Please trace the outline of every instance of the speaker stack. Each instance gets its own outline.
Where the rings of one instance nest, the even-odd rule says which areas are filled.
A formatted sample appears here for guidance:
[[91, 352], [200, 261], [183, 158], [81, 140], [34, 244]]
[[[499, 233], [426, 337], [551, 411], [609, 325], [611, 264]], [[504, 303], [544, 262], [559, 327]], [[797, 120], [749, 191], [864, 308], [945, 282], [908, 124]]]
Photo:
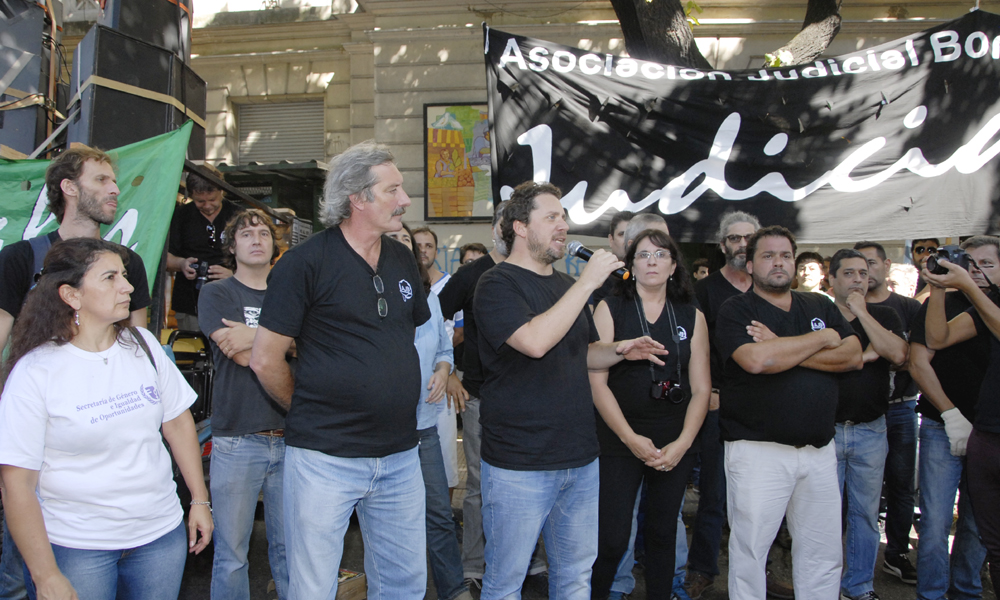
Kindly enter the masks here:
[[79, 105], [80, 111], [71, 121], [67, 130], [67, 140], [105, 149], [126, 145], [177, 129], [190, 118], [195, 122], [188, 149], [188, 159], [205, 159], [206, 83], [187, 65], [190, 49], [190, 0], [107, 0], [101, 20], [87, 34], [76, 49], [70, 83], [71, 111]]
[[48, 93], [48, 83], [50, 46], [42, 40], [49, 32], [50, 26], [46, 21], [45, 9], [37, 3], [24, 0], [0, 0], [0, 143], [22, 154], [30, 154], [46, 137], [47, 114], [42, 104]]

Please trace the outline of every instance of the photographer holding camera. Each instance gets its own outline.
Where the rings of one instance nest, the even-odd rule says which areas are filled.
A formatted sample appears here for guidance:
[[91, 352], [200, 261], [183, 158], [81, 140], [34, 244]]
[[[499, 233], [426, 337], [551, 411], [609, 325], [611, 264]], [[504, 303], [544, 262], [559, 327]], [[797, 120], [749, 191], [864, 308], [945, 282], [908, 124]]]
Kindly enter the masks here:
[[[978, 286], [970, 272], [978, 272], [978, 276], [984, 276], [976, 261], [963, 250], [953, 246], [938, 248], [938, 254], [929, 258], [921, 274], [924, 281], [933, 286], [927, 303], [926, 328], [926, 347], [932, 350], [941, 350], [979, 336], [990, 336], [990, 360], [976, 406], [972, 431], [968, 438], [966, 472], [969, 493], [976, 523], [983, 543], [986, 548], [991, 577], [996, 593], [1000, 579], [1000, 513], [990, 506], [1000, 492], [1000, 307]], [[953, 288], [962, 292], [972, 304], [971, 308], [948, 321], [946, 315], [945, 288]], [[988, 280], [989, 288], [996, 292], [996, 286]], [[946, 421], [946, 431], [950, 423]]]
[[[236, 207], [223, 199], [223, 191], [204, 178], [194, 173], [187, 173], [187, 193], [192, 202], [176, 206], [171, 223], [166, 270], [183, 274], [183, 277], [175, 277], [171, 303], [176, 315], [179, 330], [199, 331], [197, 312], [198, 295], [205, 282], [231, 277], [234, 273], [222, 265], [226, 255], [223, 248], [222, 234], [228, 221], [236, 213]], [[222, 174], [209, 165], [204, 166], [221, 178]]]

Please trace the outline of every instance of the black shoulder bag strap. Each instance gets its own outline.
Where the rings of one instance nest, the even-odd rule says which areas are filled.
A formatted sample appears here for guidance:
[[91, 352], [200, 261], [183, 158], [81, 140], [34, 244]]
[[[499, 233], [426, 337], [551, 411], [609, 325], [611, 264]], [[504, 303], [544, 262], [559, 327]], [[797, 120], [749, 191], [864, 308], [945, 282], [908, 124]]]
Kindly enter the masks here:
[[141, 334], [136, 327], [129, 325], [127, 328], [145, 353], [150, 362], [154, 368], [154, 371], [158, 372], [156, 364], [151, 354], [151, 350]]
[[48, 234], [37, 236], [28, 240], [33, 253], [33, 268], [29, 275], [28, 282], [29, 291], [35, 286], [37, 281], [36, 279], [43, 269], [45, 257], [52, 244]]

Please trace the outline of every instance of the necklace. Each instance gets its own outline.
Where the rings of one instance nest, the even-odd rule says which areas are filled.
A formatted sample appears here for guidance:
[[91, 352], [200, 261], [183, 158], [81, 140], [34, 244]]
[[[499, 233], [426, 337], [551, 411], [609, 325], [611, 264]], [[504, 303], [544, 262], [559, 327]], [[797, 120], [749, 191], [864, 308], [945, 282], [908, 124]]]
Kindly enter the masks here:
[[113, 346], [102, 352], [93, 352], [102, 359], [105, 365], [107, 365], [110, 354], [114, 348], [114, 344]]

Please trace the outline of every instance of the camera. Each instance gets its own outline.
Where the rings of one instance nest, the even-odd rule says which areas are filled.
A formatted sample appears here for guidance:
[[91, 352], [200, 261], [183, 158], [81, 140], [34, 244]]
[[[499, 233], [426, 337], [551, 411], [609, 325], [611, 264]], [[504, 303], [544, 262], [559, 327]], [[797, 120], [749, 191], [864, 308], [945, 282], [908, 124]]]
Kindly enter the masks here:
[[937, 253], [928, 257], [926, 263], [928, 270], [934, 274], [945, 274], [949, 271], [944, 267], [938, 264], [938, 259], [942, 258], [968, 271], [971, 262], [970, 257], [965, 251], [958, 246], [954, 245], [947, 245], [938, 248]]
[[665, 381], [653, 382], [651, 388], [651, 398], [655, 400], [667, 400], [674, 404], [679, 404], [690, 399], [690, 392], [681, 387], [680, 383], [670, 380]]
[[204, 284], [208, 282], [208, 273], [210, 265], [207, 261], [200, 261], [192, 264], [192, 268], [197, 272], [195, 287], [196, 290], [200, 291]]

